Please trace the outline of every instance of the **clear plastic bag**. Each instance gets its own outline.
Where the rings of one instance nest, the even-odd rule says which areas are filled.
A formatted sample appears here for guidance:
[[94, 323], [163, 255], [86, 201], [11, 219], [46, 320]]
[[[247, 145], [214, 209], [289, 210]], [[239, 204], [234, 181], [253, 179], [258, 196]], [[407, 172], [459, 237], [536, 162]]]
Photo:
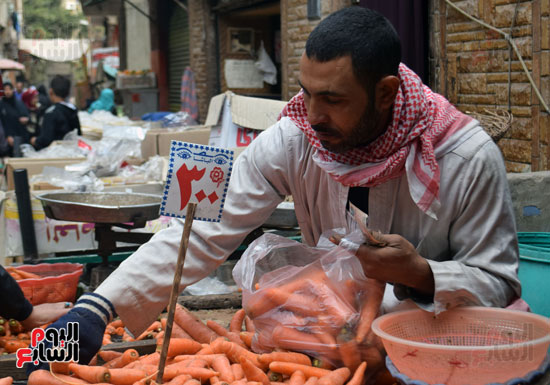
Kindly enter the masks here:
[[[372, 363], [382, 365], [382, 357], [368, 323], [365, 335], [358, 336], [357, 331], [363, 326], [363, 310], [369, 307], [376, 317], [383, 296], [384, 284], [365, 278], [359, 259], [346, 248], [333, 246], [328, 240], [329, 234], [324, 235], [318, 246], [314, 248], [274, 234], [265, 234], [250, 245], [233, 270], [233, 276], [238, 286], [242, 288], [244, 308], [256, 327], [256, 333], [253, 339], [252, 349], [257, 352], [267, 352], [280, 349], [302, 352], [316, 358], [319, 366], [332, 367], [347, 366], [353, 368], [368, 358]], [[361, 244], [364, 237], [359, 229], [344, 237], [352, 248]]]

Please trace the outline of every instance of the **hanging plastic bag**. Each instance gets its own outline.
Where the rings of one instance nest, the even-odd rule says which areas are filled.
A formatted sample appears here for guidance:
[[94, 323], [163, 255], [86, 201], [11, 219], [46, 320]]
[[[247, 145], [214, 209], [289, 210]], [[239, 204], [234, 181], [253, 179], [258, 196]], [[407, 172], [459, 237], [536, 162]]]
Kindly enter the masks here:
[[[368, 358], [370, 367], [383, 364], [380, 350], [374, 346], [376, 342], [370, 330], [370, 324], [364, 325], [364, 321], [371, 322], [378, 312], [383, 294], [384, 286], [365, 277], [359, 260], [352, 252], [342, 247], [314, 248], [274, 234], [264, 234], [249, 246], [233, 270], [234, 281], [242, 288], [244, 308], [256, 327], [256, 333], [253, 339], [252, 349], [257, 352], [268, 352], [277, 348], [305, 353], [315, 358], [320, 366], [337, 367], [344, 365], [352, 369]], [[345, 242], [358, 247], [364, 238], [359, 229], [345, 236]], [[330, 245], [327, 234], [319, 244]], [[375, 315], [363, 317], [365, 309]], [[367, 326], [363, 335], [358, 335], [358, 330], [364, 330]]]
[[277, 84], [277, 69], [276, 67], [267, 53], [264, 47], [263, 40], [259, 49], [258, 59], [255, 63], [256, 68], [263, 73], [263, 81], [269, 84], [273, 85]]

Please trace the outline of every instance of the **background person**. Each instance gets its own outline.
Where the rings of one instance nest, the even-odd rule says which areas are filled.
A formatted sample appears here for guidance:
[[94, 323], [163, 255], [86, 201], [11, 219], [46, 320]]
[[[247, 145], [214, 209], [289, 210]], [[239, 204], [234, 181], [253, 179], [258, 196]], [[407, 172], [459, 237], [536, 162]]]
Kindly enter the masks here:
[[39, 135], [31, 138], [31, 143], [37, 151], [50, 145], [53, 140], [62, 140], [66, 134], [77, 128], [78, 135], [81, 135], [80, 125], [77, 108], [72, 104], [65, 101], [69, 95], [71, 83], [69, 79], [60, 75], [56, 75], [51, 81], [49, 94], [52, 105], [45, 111], [42, 124], [40, 130]]
[[91, 104], [88, 110], [89, 113], [92, 113], [93, 111], [100, 110], [108, 111], [115, 115], [116, 115], [116, 111], [114, 99], [114, 91], [108, 88], [106, 88], [101, 91], [98, 99]]
[[29, 133], [26, 128], [29, 121], [29, 113], [23, 102], [19, 100], [15, 97], [13, 85], [9, 82], [5, 82], [3, 86], [4, 92], [4, 96], [0, 104], [0, 118], [2, 122], [9, 147], [9, 155], [13, 157], [14, 153], [15, 138], [20, 136], [20, 144], [29, 143]]

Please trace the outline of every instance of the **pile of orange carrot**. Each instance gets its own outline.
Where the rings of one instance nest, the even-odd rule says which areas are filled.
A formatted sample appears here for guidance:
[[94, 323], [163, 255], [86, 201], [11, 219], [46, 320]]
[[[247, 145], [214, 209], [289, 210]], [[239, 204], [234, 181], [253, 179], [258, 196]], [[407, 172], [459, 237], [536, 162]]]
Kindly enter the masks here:
[[369, 368], [382, 365], [381, 344], [371, 331], [371, 323], [378, 314], [384, 291], [384, 283], [369, 279], [365, 280], [345, 279], [335, 282], [330, 279], [320, 266], [308, 266], [292, 278], [276, 285], [263, 284], [261, 277], [253, 292], [243, 292], [243, 307], [256, 326], [257, 331], [252, 346], [255, 351], [269, 351], [279, 348], [305, 353], [318, 359], [318, 364], [323, 367], [335, 367], [346, 366], [354, 371], [363, 360], [368, 362]]
[[[314, 366], [310, 357], [301, 353], [281, 350], [262, 354], [253, 352], [250, 348], [251, 338], [254, 326], [246, 316], [244, 309], [237, 310], [227, 327], [213, 321], [202, 322], [184, 308], [178, 305], [176, 309], [174, 327], [178, 327], [188, 336], [171, 338], [168, 351], [168, 357], [163, 376], [163, 383], [173, 385], [307, 385], [361, 385], [364, 378], [367, 362], [362, 362], [353, 370], [347, 367], [332, 369], [319, 368]], [[156, 379], [163, 336], [160, 331], [157, 335], [157, 352], [141, 356], [133, 349], [129, 349], [124, 352], [100, 351], [94, 365], [82, 365], [71, 363], [56, 364], [51, 366], [51, 371], [40, 370], [32, 373], [28, 380], [28, 385], [102, 384], [129, 385], [157, 384]]]
[[18, 269], [12, 266], [6, 266], [5, 268], [12, 277], [17, 281], [25, 279], [37, 279], [44, 278], [34, 273], [23, 271], [25, 270]]

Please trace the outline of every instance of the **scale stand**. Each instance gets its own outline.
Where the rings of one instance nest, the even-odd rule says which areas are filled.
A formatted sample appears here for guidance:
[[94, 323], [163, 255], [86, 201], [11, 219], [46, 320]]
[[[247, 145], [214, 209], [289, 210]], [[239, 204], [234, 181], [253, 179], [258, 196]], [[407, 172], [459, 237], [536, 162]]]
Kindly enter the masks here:
[[95, 239], [98, 244], [97, 255], [102, 258], [102, 264], [91, 269], [90, 284], [90, 289], [95, 290], [117, 267], [108, 264], [108, 257], [114, 253], [117, 249], [116, 243], [121, 242], [137, 244], [142, 244], [148, 242], [153, 235], [152, 233], [143, 233], [121, 232], [112, 230], [112, 226], [131, 230], [145, 227], [145, 220], [142, 221], [138, 219], [132, 224], [95, 223]]

